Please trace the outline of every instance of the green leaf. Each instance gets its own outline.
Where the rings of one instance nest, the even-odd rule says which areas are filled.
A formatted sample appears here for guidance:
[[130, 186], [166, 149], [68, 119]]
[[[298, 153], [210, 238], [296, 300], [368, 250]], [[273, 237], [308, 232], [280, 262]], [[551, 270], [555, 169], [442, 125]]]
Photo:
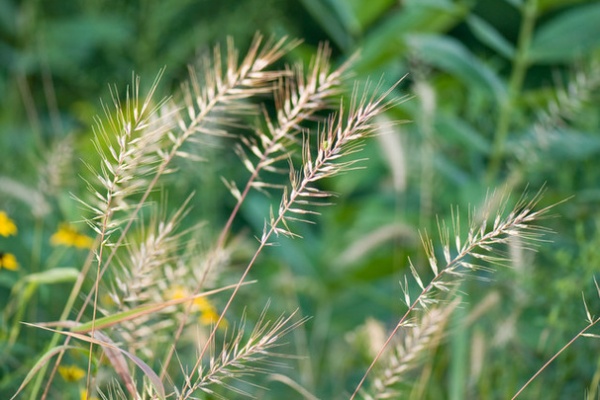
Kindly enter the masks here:
[[[74, 321], [62, 321], [47, 323], [42, 323], [35, 325], [42, 327], [65, 327], [69, 328], [71, 332], [78, 333], [86, 333], [91, 331], [104, 329], [110, 327], [119, 323], [135, 319], [141, 316], [148, 315], [159, 311], [167, 307], [181, 304], [188, 303], [198, 298], [212, 295], [229, 289], [233, 289], [237, 286], [233, 284], [216, 289], [200, 293], [196, 295], [166, 301], [159, 303], [143, 305], [129, 310], [124, 311], [83, 323], [78, 323]], [[256, 281], [249, 281], [241, 283], [243, 285], [251, 284]]]
[[464, 120], [456, 116], [448, 114], [438, 114], [435, 127], [437, 131], [442, 132], [468, 148], [472, 149], [484, 154], [488, 154], [490, 150], [491, 146], [490, 142]]
[[432, 33], [445, 32], [452, 28], [462, 21], [469, 9], [459, 4], [433, 4], [409, 2], [399, 9], [392, 13], [376, 27], [374, 27], [360, 44], [361, 56], [355, 65], [356, 70], [366, 73], [371, 73], [375, 70], [381, 70], [383, 65], [392, 63], [396, 66], [406, 50], [406, 35], [417, 33]]
[[529, 53], [530, 62], [539, 63], [568, 62], [587, 53], [600, 46], [600, 3], [576, 7], [569, 11], [562, 13], [539, 28], [534, 35]]
[[41, 272], [27, 275], [23, 280], [28, 283], [37, 284], [35, 285], [46, 284], [52, 284], [68, 282], [75, 281], [79, 273], [79, 272], [76, 268], [72, 268], [54, 268]]
[[[75, 15], [68, 18], [50, 20], [38, 31], [39, 41], [38, 46], [43, 49], [49, 65], [53, 72], [58, 73], [70, 74], [75, 65], [83, 65], [88, 62], [98, 49], [114, 49], [127, 44], [133, 37], [133, 29], [131, 21], [111, 15]], [[33, 68], [40, 68], [34, 64]]]
[[445, 36], [437, 35], [411, 35], [408, 40], [409, 45], [427, 62], [455, 76], [464, 83], [467, 88], [472, 88], [489, 92], [500, 102], [506, 95], [506, 89], [501, 79], [488, 66], [484, 64], [469, 51], [466, 47], [456, 40]]
[[544, 137], [544, 142], [540, 148], [547, 156], [548, 160], [583, 160], [587, 158], [597, 157], [600, 152], [600, 137], [596, 135], [569, 129], [559, 129], [549, 133], [547, 137]]
[[9, 289], [13, 287], [16, 283], [16, 279], [17, 279], [14, 275], [4, 274], [0, 274], [0, 287], [3, 287]]
[[518, 9], [520, 9], [523, 5], [523, 0], [505, 0], [505, 1], [513, 6]]
[[467, 24], [476, 38], [489, 47], [508, 59], [512, 59], [515, 54], [515, 47], [507, 40], [491, 25], [486, 21], [474, 15], [470, 15], [467, 20]]
[[578, 3], [584, 3], [590, 0], [538, 0], [537, 8], [539, 13], [541, 14], [557, 8], [571, 7]]
[[346, 5], [346, 7], [351, 7], [352, 9], [354, 21], [358, 24], [361, 31], [363, 31], [374, 22], [383, 17], [391, 11], [390, 9], [395, 6], [397, 2], [393, 0], [372, 0], [367, 2], [360, 0], [333, 0], [334, 4]]
[[433, 162], [439, 174], [443, 176], [454, 184], [462, 186], [467, 184], [471, 178], [471, 176], [459, 167], [454, 161], [449, 159], [444, 155], [438, 155]]
[[348, 50], [352, 45], [352, 38], [346, 30], [344, 26], [341, 22], [341, 17], [338, 15], [319, 0], [300, 0], [304, 7], [319, 24], [324, 31], [328, 34], [332, 41], [336, 43], [341, 49]]
[[17, 11], [17, 6], [12, 4], [13, 3], [9, 1], [5, 2], [0, 2], [0, 31], [6, 32], [10, 32], [10, 34], [15, 34], [16, 28], [18, 24], [18, 18], [19, 14]]
[[351, 4], [345, 1], [335, 0], [329, 0], [329, 3], [333, 9], [338, 19], [344, 27], [347, 33], [352, 36], [356, 36], [360, 34], [361, 30], [361, 25], [358, 19], [358, 14], [352, 9]]

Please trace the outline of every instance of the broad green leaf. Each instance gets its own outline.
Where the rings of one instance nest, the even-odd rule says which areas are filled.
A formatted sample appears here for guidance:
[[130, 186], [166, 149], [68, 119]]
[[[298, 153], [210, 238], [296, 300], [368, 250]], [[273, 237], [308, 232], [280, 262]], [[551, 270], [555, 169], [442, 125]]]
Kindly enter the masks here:
[[455, 76], [465, 84], [468, 89], [476, 89], [490, 92], [499, 102], [506, 96], [506, 90], [502, 81], [488, 66], [484, 64], [467, 49], [466, 47], [456, 40], [449, 37], [438, 35], [412, 35], [408, 38], [408, 42], [421, 58], [432, 65], [445, 71]]
[[16, 283], [16, 278], [14, 275], [4, 274], [0, 274], [0, 287], [4, 287], [9, 289], [13, 287]]
[[[26, 275], [13, 285], [12, 290], [11, 299], [4, 309], [5, 319], [15, 315], [15, 321], [22, 321], [25, 310], [30, 303], [30, 299], [37, 290], [40, 285], [61, 283], [74, 281], [78, 278], [79, 271], [74, 268], [53, 268], [46, 271]], [[18, 323], [14, 323], [11, 329], [7, 343], [11, 347], [16, 341], [19, 336], [21, 325]]]
[[[542, 143], [539, 145], [540, 149], [537, 153], [545, 154], [544, 159], [551, 160], [583, 160], [590, 157], [597, 157], [600, 150], [600, 138], [598, 135], [567, 129], [559, 129], [550, 132], [544, 137]], [[514, 145], [521, 147], [520, 143]]]
[[445, 114], [438, 114], [436, 122], [436, 130], [445, 136], [447, 135], [452, 137], [455, 141], [459, 142], [467, 148], [473, 149], [484, 154], [488, 154], [491, 147], [491, 143], [464, 120], [457, 116]]
[[[102, 16], [98, 15], [74, 15], [68, 18], [50, 20], [43, 26], [38, 34], [40, 43], [38, 44], [47, 57], [49, 65], [53, 72], [70, 74], [74, 65], [84, 65], [98, 48], [118, 48], [127, 44], [132, 38], [132, 22], [122, 18], [107, 14]], [[34, 64], [33, 68], [40, 68]]]
[[8, 1], [2, 1], [0, 4], [0, 30], [6, 32], [10, 32], [12, 35], [16, 31], [18, 23], [17, 17], [19, 14], [17, 11], [17, 5], [12, 2]]
[[367, 73], [371, 73], [375, 70], [381, 70], [383, 65], [390, 63], [397, 64], [399, 59], [403, 57], [406, 50], [406, 35], [414, 33], [432, 33], [445, 32], [452, 28], [462, 21], [468, 10], [465, 6], [458, 4], [435, 5], [426, 3], [410, 2], [392, 13], [376, 27], [374, 27], [359, 45], [361, 50], [361, 56], [356, 65], [356, 70]]
[[421, 6], [432, 7], [445, 8], [449, 9], [455, 6], [456, 2], [449, 0], [405, 0], [401, 3], [406, 7], [415, 6]]
[[301, 0], [301, 2], [305, 8], [319, 24], [324, 31], [329, 35], [330, 39], [338, 45], [342, 49], [349, 50], [352, 44], [352, 38], [341, 23], [339, 15], [329, 8], [321, 0]]
[[505, 0], [505, 1], [513, 6], [518, 9], [520, 9], [523, 5], [523, 0]]
[[346, 1], [334, 0], [329, 0], [328, 4], [330, 4], [341, 23], [344, 27], [346, 32], [351, 36], [354, 37], [360, 34], [361, 30], [361, 25], [358, 19], [358, 15]]
[[452, 160], [442, 154], [437, 156], [434, 160], [434, 164], [439, 174], [443, 176], [450, 181], [457, 185], [461, 186], [467, 184], [472, 177], [472, 176], [463, 170]]
[[[538, 0], [537, 8], [539, 13], [544, 13], [554, 9], [567, 7], [571, 7], [579, 3], [583, 3], [591, 1], [589, 0]], [[521, 2], [523, 1], [519, 0]]]
[[336, 4], [344, 4], [352, 8], [354, 19], [359, 24], [359, 28], [363, 31], [374, 22], [383, 17], [389, 12], [391, 7], [394, 7], [397, 3], [397, 1], [391, 0], [373, 0], [369, 1], [359, 0], [331, 0]]
[[560, 14], [543, 25], [537, 30], [532, 41], [529, 56], [531, 62], [538, 63], [568, 62], [589, 52], [600, 47], [600, 3], [595, 3], [574, 8], [569, 11]]
[[467, 20], [468, 25], [475, 37], [483, 43], [508, 59], [513, 59], [515, 52], [515, 47], [507, 40], [491, 25], [486, 21], [474, 15], [470, 15]]
[[67, 268], [54, 268], [41, 272], [27, 275], [23, 278], [24, 282], [31, 283], [39, 285], [44, 284], [51, 284], [68, 282], [76, 280], [79, 273], [77, 269], [69, 267]]

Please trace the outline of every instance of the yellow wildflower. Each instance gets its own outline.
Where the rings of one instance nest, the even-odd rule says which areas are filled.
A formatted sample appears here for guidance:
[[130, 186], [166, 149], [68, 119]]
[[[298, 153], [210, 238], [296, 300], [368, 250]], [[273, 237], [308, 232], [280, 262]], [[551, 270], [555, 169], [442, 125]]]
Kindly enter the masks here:
[[86, 374], [84, 370], [74, 365], [68, 366], [59, 366], [58, 371], [61, 376], [65, 381], [70, 382], [75, 382], [81, 380]]
[[89, 396], [88, 393], [87, 389], [81, 389], [80, 392], [80, 399], [83, 400], [98, 400], [98, 398], [94, 396]]
[[17, 233], [17, 229], [16, 225], [13, 220], [9, 218], [5, 211], [0, 211], [0, 235], [6, 237], [10, 235], [14, 235]]
[[213, 311], [214, 311], [214, 306], [210, 303], [206, 297], [198, 297], [193, 300], [194, 305], [197, 307], [200, 312]]
[[180, 286], [175, 286], [169, 290], [169, 298], [172, 300], [176, 300], [183, 299], [190, 296], [188, 292], [184, 287]]
[[61, 245], [70, 247], [85, 248], [91, 248], [93, 244], [93, 240], [91, 237], [81, 234], [70, 225], [64, 223], [60, 225], [58, 230], [54, 233], [50, 239], [52, 245], [56, 246]]
[[[196, 311], [200, 312], [199, 320], [201, 324], [208, 325], [216, 323], [219, 317], [215, 307], [206, 297], [196, 297], [192, 302]], [[190, 292], [183, 286], [176, 286], [169, 290], [169, 298], [174, 300], [177, 299], [183, 299], [191, 296]], [[227, 327], [227, 321], [222, 319], [220, 327]]]
[[[216, 310], [213, 304], [205, 297], [197, 297], [193, 302], [196, 307], [201, 313], [199, 320], [201, 324], [207, 325], [211, 325], [216, 323], [219, 319], [219, 315]], [[219, 328], [224, 328], [228, 325], [227, 321], [224, 319], [220, 322]]]
[[19, 267], [18, 261], [17, 263], [16, 258], [13, 254], [9, 253], [0, 252], [0, 269], [4, 268], [10, 270], [17, 270]]
[[[210, 309], [208, 310], [202, 311], [199, 319], [200, 323], [204, 324], [205, 325], [210, 325], [214, 324], [218, 321], [219, 317], [219, 315], [214, 309]], [[221, 324], [222, 325], [226, 326], [226, 321], [222, 319]]]

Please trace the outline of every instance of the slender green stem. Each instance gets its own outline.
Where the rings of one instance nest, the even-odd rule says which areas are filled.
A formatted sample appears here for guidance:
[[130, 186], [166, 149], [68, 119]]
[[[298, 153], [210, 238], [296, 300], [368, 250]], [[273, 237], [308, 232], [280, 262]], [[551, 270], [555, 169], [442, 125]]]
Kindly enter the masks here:
[[491, 156], [486, 178], [488, 184], [492, 183], [499, 175], [502, 161], [504, 157], [505, 147], [507, 136], [511, 125], [514, 106], [521, 90], [526, 72], [529, 65], [528, 53], [533, 34], [537, 12], [537, 0], [530, 0], [525, 3], [522, 12], [522, 19], [515, 57], [513, 61], [512, 72], [510, 77], [507, 96], [501, 100], [499, 114], [496, 125]]
[[[75, 302], [79, 295], [79, 289], [83, 284], [83, 282], [92, 263], [94, 253], [90, 251], [87, 258], [81, 273], [80, 273], [74, 286], [78, 290], [72, 290], [67, 301], [67, 302], [59, 319], [61, 321], [66, 320]], [[49, 364], [45, 364], [41, 369], [37, 376], [31, 391], [30, 400], [38, 400], [38, 394], [40, 389]], [[52, 337], [47, 347], [48, 351], [57, 345], [62, 336], [58, 333], [55, 333]], [[57, 363], [54, 365], [57, 366], [64, 352], [59, 353]], [[95, 249], [98, 242], [98, 240], [93, 247]], [[63, 328], [59, 328], [60, 331]]]
[[[108, 223], [111, 217], [108, 214], [103, 217], [103, 224], [101, 231], [89, 252], [88, 256], [74, 285], [61, 315], [60, 320], [66, 320], [71, 311], [75, 302], [79, 295], [85, 279], [93, 265], [94, 257], [98, 260], [96, 279], [94, 288], [87, 296], [76, 318], [76, 323], [80, 320], [90, 301], [92, 296], [94, 296], [94, 306], [93, 319], [95, 319], [96, 314], [97, 292], [99, 281], [115, 254], [117, 249], [124, 239], [125, 234], [131, 226], [138, 213], [157, 180], [159, 176], [155, 176], [152, 182], [142, 197], [142, 202], [138, 204], [133, 214], [129, 219], [120, 237], [101, 270], [102, 262], [102, 257], [105, 245], [104, 241], [108, 230]], [[32, 400], [37, 400], [42, 381], [48, 368], [48, 363], [41, 368], [36, 378], [30, 398]], [[45, 389], [40, 399], [45, 400], [49, 392], [50, 386], [65, 351], [61, 351], [58, 355]], [[145, 103], [140, 110], [139, 116], [134, 122], [132, 132], [135, 132], [138, 126], [144, 121], [145, 108], [148, 103]], [[154, 93], [163, 72], [160, 71], [148, 95], [148, 102]], [[48, 348], [49, 349], [57, 345], [58, 341], [62, 336], [58, 332], [53, 335]], [[108, 202], [106, 205], [106, 210], [112, 210], [112, 205], [111, 200], [114, 193], [110, 192], [107, 196]], [[159, 168], [159, 175], [166, 167], [163, 162], [161, 165], [162, 169]], [[71, 337], [65, 338], [65, 347], [69, 342]], [[88, 366], [88, 377], [91, 367], [91, 357]], [[90, 358], [93, 350], [92, 344], [90, 344]], [[116, 181], [116, 176], [112, 178]]]

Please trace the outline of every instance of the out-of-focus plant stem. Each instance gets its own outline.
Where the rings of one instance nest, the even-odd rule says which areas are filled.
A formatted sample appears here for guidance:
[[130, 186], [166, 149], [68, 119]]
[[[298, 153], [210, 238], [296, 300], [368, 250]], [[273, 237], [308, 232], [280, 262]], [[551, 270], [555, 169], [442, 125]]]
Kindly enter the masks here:
[[529, 64], [528, 55], [529, 49], [533, 34], [538, 7], [537, 0], [528, 0], [524, 5], [522, 9], [522, 21], [517, 46], [517, 51], [514, 60], [508, 88], [508, 94], [505, 98], [501, 99], [500, 108], [495, 130], [492, 149], [489, 166], [487, 172], [486, 181], [488, 185], [494, 182], [499, 175], [503, 158], [504, 158], [505, 146], [512, 119], [512, 113], [519, 94], [521, 90], [526, 72]]

